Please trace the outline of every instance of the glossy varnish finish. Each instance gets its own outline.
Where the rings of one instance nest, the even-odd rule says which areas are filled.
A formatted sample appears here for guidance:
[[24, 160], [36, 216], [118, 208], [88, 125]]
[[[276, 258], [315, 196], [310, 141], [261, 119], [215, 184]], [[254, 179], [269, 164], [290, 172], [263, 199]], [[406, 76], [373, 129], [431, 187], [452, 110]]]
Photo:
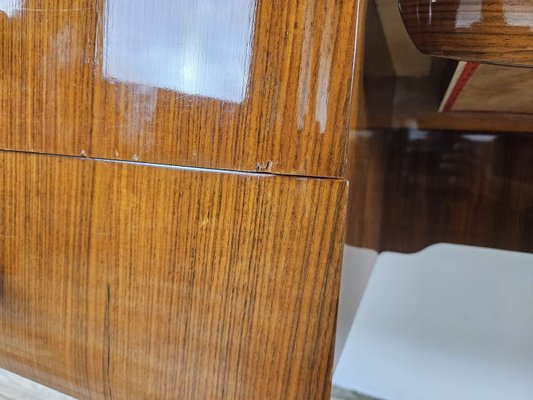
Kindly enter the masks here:
[[350, 143], [353, 156], [350, 168], [350, 193], [347, 242], [353, 245], [384, 251], [415, 252], [435, 243], [445, 242], [526, 252], [533, 252], [533, 173], [530, 165], [533, 158], [533, 135], [526, 133], [471, 133], [447, 131], [384, 130], [354, 133]]
[[314, 0], [274, 2], [264, 0], [228, 1], [215, 0], [166, 2], [110, 0], [12, 0], [0, 4], [4, 13], [0, 15], [0, 123], [4, 131], [0, 137], [0, 148], [5, 149], [193, 166], [316, 176], [341, 176], [343, 171], [357, 7], [356, 0]]
[[328, 399], [338, 284], [343, 241], [346, 184], [340, 180], [293, 178], [145, 166], [134, 164], [1, 152], [0, 157], [1, 186], [0, 203], [0, 366], [84, 399]]
[[529, 0], [399, 0], [401, 14], [408, 32], [415, 44], [422, 52], [435, 56], [449, 57], [462, 60], [477, 61], [516, 65], [533, 66], [533, 3]]

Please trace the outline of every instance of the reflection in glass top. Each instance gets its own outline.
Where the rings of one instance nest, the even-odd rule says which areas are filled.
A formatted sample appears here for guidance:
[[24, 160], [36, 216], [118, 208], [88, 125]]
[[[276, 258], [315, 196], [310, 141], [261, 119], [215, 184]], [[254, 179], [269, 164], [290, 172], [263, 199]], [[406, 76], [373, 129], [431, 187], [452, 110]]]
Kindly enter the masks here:
[[456, 28], [469, 28], [473, 25], [480, 22], [482, 17], [481, 13], [481, 9], [482, 5], [481, 2], [472, 3], [464, 2], [460, 2], [459, 5], [456, 16]]
[[[533, 2], [529, 1], [519, 2], [511, 2], [503, 0], [496, 1], [480, 0], [465, 0], [458, 1], [458, 5], [455, 22], [456, 28], [469, 28], [485, 19], [493, 22], [491, 23], [500, 23], [505, 26], [512, 27], [526, 27], [533, 30]], [[494, 10], [498, 11], [497, 16], [494, 15]], [[499, 20], [502, 16], [504, 20]]]
[[511, 26], [527, 27], [531, 30], [533, 30], [533, 1], [529, 0], [519, 4], [511, 3], [503, 3], [505, 23]]
[[244, 101], [247, 89], [252, 47], [256, 0], [160, 0], [107, 0], [106, 6], [103, 51], [103, 72], [106, 79], [133, 83], [177, 91], [185, 94], [203, 96], [236, 103]]

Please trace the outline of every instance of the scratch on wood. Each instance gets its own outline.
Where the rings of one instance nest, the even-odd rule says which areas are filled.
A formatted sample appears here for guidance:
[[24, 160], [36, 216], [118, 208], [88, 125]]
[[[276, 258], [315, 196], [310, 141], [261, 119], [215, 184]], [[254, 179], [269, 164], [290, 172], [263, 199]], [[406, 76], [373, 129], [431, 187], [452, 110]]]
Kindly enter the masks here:
[[263, 172], [269, 173], [273, 172], [272, 171], [273, 162], [270, 160], [264, 163], [257, 163], [256, 170], [256, 172], [260, 172], [265, 173]]

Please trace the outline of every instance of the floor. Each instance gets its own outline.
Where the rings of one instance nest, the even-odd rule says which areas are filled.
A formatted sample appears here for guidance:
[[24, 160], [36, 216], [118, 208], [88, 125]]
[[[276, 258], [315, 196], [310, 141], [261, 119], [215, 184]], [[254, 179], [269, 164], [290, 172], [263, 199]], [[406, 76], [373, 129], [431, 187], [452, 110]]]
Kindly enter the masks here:
[[368, 397], [337, 387], [333, 387], [332, 391], [331, 400], [377, 400], [372, 398]]
[[[0, 370], [0, 400], [75, 400], [70, 397], [57, 392], [53, 390], [26, 379], [10, 373], [4, 370]], [[372, 399], [338, 388], [333, 387], [331, 400], [372, 400]]]
[[53, 390], [26, 379], [3, 370], [0, 370], [0, 400], [73, 400], [71, 397], [64, 395]]

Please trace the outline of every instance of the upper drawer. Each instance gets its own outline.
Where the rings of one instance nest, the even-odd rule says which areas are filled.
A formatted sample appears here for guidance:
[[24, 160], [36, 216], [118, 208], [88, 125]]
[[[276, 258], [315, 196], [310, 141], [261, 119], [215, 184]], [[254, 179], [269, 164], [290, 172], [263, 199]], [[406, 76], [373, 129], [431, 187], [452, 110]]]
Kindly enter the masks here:
[[11, 0], [0, 2], [0, 133], [0, 148], [7, 149], [194, 166], [317, 176], [342, 176], [345, 157], [346, 133], [357, 7], [356, 0], [175, 0], [171, 1], [131, 0]]

